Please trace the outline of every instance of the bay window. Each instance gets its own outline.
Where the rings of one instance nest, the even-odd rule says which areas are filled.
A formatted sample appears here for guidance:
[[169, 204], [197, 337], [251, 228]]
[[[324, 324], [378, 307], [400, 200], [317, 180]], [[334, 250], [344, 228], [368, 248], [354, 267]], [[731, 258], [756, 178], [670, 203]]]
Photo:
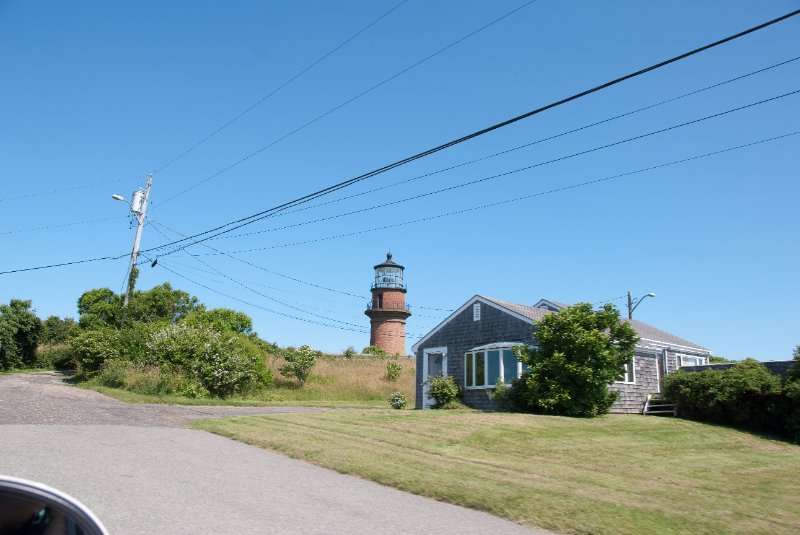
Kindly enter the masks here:
[[499, 380], [509, 384], [511, 380], [519, 377], [523, 371], [523, 365], [515, 358], [512, 348], [519, 343], [501, 343], [475, 348], [465, 354], [465, 387], [469, 389], [486, 388], [494, 388]]

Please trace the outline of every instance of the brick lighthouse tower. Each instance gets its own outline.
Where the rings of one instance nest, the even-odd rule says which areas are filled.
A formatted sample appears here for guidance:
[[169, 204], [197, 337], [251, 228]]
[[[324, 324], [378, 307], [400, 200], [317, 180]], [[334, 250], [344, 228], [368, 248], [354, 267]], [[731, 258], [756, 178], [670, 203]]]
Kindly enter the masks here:
[[364, 313], [371, 319], [371, 326], [370, 345], [379, 347], [390, 355], [405, 355], [405, 328], [406, 320], [411, 314], [405, 303], [406, 288], [403, 279], [404, 267], [392, 261], [392, 252], [388, 252], [385, 262], [374, 266], [375, 279], [371, 289], [372, 299]]

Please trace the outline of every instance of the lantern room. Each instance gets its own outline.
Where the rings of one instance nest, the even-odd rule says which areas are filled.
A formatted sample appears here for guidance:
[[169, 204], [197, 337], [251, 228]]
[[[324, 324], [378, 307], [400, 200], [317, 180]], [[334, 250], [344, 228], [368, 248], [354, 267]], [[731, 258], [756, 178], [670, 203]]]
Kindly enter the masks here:
[[403, 275], [404, 267], [396, 263], [392, 259], [392, 252], [387, 253], [386, 261], [378, 265], [374, 266], [375, 274], [375, 278], [372, 290], [379, 288], [388, 289], [396, 289], [406, 291], [403, 279]]

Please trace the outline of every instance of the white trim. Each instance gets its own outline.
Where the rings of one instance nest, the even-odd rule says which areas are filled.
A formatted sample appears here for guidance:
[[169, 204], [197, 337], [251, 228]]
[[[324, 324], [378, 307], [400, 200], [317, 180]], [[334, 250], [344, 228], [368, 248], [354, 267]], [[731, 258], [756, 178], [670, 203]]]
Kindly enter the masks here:
[[[435, 348], [427, 348], [423, 350], [423, 383], [427, 381], [428, 373], [428, 360], [427, 358], [429, 354], [442, 354], [442, 375], [447, 376], [447, 347], [437, 347]], [[422, 409], [429, 409], [431, 406], [431, 399], [427, 397], [428, 387], [423, 384], [422, 389]]]
[[[636, 384], [636, 356], [635, 354], [631, 357], [630, 361], [625, 363], [625, 370], [624, 374], [625, 380], [615, 380], [613, 384]], [[628, 365], [630, 364], [632, 368], [630, 371], [633, 377], [632, 381], [627, 380], [628, 374]]]
[[[678, 368], [686, 366], [701, 366], [708, 365], [709, 360], [708, 357], [693, 355], [681, 354], [677, 353], [675, 354], [677, 361], [677, 366]], [[683, 364], [683, 358], [692, 359], [704, 359], [706, 363], [696, 364]]]
[[472, 306], [473, 314], [473, 321], [480, 321], [481, 317], [481, 307], [479, 302], [475, 302]]
[[533, 325], [535, 321], [509, 309], [501, 306], [481, 296], [476, 294], [455, 311], [436, 326], [427, 334], [415, 343], [411, 347], [413, 354], [417, 351], [423, 343], [449, 323], [456, 317], [477, 301], [478, 302], [491, 306], [527, 323]]
[[665, 342], [662, 342], [650, 339], [644, 338], [640, 338], [640, 342], [648, 342], [657, 346], [661, 348], [665, 348], [670, 349], [675, 348], [703, 353], [711, 355], [712, 351], [708, 349], [704, 349]]

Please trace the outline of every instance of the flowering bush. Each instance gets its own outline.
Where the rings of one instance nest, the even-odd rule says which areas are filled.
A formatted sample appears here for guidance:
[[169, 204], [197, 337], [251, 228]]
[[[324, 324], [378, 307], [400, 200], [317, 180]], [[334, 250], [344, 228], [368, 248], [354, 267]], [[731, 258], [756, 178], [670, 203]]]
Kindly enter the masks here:
[[213, 395], [223, 397], [265, 386], [272, 382], [272, 376], [265, 364], [262, 352], [244, 335], [236, 333], [215, 331], [208, 327], [179, 324], [165, 327], [150, 336], [146, 344], [147, 348], [146, 359], [155, 364], [177, 366], [194, 378]]
[[393, 392], [389, 397], [389, 401], [392, 408], [397, 409], [404, 409], [407, 403], [406, 397], [403, 393], [399, 392]]

